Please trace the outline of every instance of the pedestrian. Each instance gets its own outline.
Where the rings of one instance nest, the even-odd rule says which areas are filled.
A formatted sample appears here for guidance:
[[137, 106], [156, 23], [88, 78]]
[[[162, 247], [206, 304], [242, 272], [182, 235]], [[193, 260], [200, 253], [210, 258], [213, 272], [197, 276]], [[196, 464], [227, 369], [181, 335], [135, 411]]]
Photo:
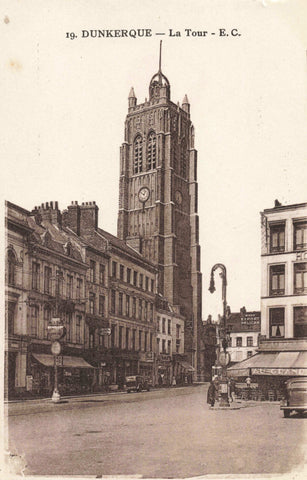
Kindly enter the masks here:
[[175, 387], [176, 385], [176, 379], [174, 375], [172, 378], [172, 387]]
[[214, 407], [215, 402], [216, 388], [213, 380], [212, 379], [208, 388], [207, 397], [207, 403], [210, 404], [211, 407]]
[[235, 382], [233, 378], [231, 378], [229, 382], [229, 393], [231, 402], [235, 401], [234, 400], [235, 394]]

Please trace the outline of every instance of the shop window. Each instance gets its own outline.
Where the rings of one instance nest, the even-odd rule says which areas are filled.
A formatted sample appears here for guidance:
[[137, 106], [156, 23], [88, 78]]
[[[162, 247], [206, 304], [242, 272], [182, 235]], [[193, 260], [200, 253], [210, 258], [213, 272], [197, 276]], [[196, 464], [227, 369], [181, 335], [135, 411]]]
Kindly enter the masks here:
[[111, 313], [113, 313], [114, 314], [116, 310], [116, 294], [115, 290], [112, 289], [111, 292]]
[[299, 307], [294, 307], [294, 337], [307, 337], [307, 308], [306, 306], [303, 306]]
[[283, 338], [284, 336], [284, 308], [271, 308], [270, 311], [269, 317], [270, 321], [270, 337], [273, 338]]
[[105, 315], [105, 296], [101, 295], [99, 295], [99, 315], [102, 317], [106, 316]]
[[8, 284], [11, 285], [15, 285], [15, 283], [16, 277], [15, 279], [16, 271], [16, 258], [14, 252], [11, 250], [9, 250], [7, 255], [7, 259], [8, 279]]
[[94, 315], [95, 313], [95, 294], [91, 292], [89, 295], [89, 310], [90, 314]]
[[298, 222], [294, 224], [294, 250], [303, 250], [307, 249], [307, 222], [305, 221], [303, 222]]
[[247, 339], [247, 346], [249, 347], [253, 346], [253, 338], [252, 336], [248, 336]]
[[119, 311], [119, 315], [123, 315], [123, 293], [120, 292], [119, 295], [119, 302], [118, 304], [119, 308], [118, 313]]
[[284, 295], [285, 291], [285, 265], [275, 265], [270, 267], [270, 295]]
[[105, 285], [105, 266], [106, 265], [100, 264], [99, 269], [99, 281], [100, 285]]
[[242, 337], [236, 337], [236, 346], [238, 347], [242, 347]]
[[119, 268], [120, 274], [120, 280], [122, 280], [123, 282], [124, 278], [124, 266], [122, 265], [120, 265], [120, 270]]
[[51, 284], [52, 270], [50, 267], [46, 266], [45, 265], [44, 272], [44, 293], [49, 294], [51, 294]]
[[129, 268], [127, 268], [127, 283], [130, 283], [131, 281], [131, 269]]
[[285, 250], [285, 224], [280, 224], [278, 225], [271, 225], [270, 228], [270, 251], [271, 253], [280, 252], [284, 252]]
[[96, 277], [96, 265], [95, 261], [91, 260], [90, 261], [90, 282], [95, 283]]
[[294, 264], [294, 293], [297, 294], [303, 294], [307, 293], [307, 263], [297, 263], [299, 264]]
[[37, 291], [39, 290], [40, 282], [40, 264], [35, 262], [33, 262], [32, 265], [32, 289]]
[[30, 328], [31, 336], [33, 337], [37, 337], [38, 331], [38, 325], [39, 311], [39, 307], [37, 306], [32, 306], [31, 309], [31, 323]]
[[115, 278], [116, 278], [117, 274], [117, 262], [113, 261], [112, 262], [112, 277]]

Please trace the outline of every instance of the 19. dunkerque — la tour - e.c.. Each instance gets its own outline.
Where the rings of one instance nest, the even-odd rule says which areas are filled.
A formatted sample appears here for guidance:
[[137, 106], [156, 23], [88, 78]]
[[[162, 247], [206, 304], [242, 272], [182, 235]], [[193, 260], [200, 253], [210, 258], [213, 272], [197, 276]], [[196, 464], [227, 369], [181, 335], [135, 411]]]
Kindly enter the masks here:
[[[208, 30], [203, 29], [195, 30], [188, 28], [181, 30], [170, 29], [166, 32], [155, 32], [149, 28], [139, 28], [135, 29], [105, 29], [101, 30], [99, 29], [81, 30], [81, 38], [134, 38], [151, 37], [154, 35], [165, 35], [171, 37], [202, 37], [213, 36], [226, 37], [230, 36], [235, 37], [241, 36], [237, 28], [228, 29], [224, 28], [219, 28], [211, 32]], [[79, 37], [78, 35], [72, 32], [66, 32], [66, 38], [74, 39]]]

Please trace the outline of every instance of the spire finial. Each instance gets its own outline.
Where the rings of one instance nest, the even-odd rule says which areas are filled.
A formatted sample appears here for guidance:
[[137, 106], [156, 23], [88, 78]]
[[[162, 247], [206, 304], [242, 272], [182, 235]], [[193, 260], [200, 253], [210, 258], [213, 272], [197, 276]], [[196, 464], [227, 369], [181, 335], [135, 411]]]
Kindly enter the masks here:
[[159, 73], [161, 73], [161, 67], [162, 51], [162, 40], [160, 40], [160, 46], [159, 61]]

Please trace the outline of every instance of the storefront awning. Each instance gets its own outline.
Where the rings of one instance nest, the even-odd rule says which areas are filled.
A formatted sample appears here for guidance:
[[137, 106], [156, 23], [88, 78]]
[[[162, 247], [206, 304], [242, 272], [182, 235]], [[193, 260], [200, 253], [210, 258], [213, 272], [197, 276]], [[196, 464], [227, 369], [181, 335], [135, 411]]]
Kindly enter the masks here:
[[227, 369], [227, 373], [231, 376], [263, 375], [290, 376], [307, 376], [307, 352], [296, 352], [289, 351], [287, 352], [265, 353], [257, 354], [243, 361], [238, 363]]
[[182, 362], [178, 362], [179, 364], [180, 365], [186, 370], [190, 372], [194, 372], [195, 370], [195, 368], [191, 366], [188, 362], [184, 361], [180, 361]]
[[[64, 360], [61, 362], [61, 366], [65, 368], [94, 368], [81, 357], [67, 356], [59, 356], [59, 357]], [[54, 365], [54, 359], [53, 355], [47, 354], [42, 354], [32, 353], [33, 356], [38, 362], [47, 367], [53, 367]]]

